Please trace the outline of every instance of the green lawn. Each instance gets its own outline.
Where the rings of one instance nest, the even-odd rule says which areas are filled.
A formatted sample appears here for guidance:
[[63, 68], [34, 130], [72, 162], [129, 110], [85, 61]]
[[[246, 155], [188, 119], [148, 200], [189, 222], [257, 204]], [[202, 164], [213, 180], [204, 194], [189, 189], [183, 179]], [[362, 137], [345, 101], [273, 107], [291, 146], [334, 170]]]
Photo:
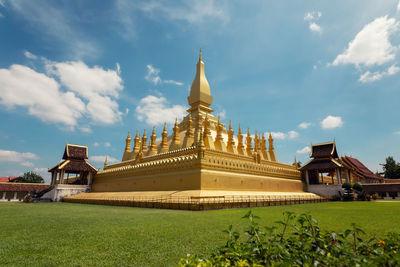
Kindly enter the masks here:
[[[226, 238], [222, 232], [230, 223], [238, 230], [242, 230], [247, 222], [241, 218], [249, 209], [241, 209], [206, 211], [186, 211], [147, 209], [62, 203], [42, 203], [32, 204], [0, 202], [0, 265], [25, 266], [125, 266], [129, 265], [142, 266], [172, 266], [188, 253], [193, 254], [199, 253], [208, 254], [217, 246], [223, 244]], [[400, 232], [400, 203], [354, 202], [331, 202], [327, 203], [258, 208], [253, 208], [254, 213], [262, 218], [258, 221], [263, 225], [271, 225], [275, 221], [281, 219], [283, 211], [292, 211], [300, 213], [309, 213], [317, 219], [323, 229], [341, 231], [349, 227], [354, 221], [372, 237], [388, 231]]]

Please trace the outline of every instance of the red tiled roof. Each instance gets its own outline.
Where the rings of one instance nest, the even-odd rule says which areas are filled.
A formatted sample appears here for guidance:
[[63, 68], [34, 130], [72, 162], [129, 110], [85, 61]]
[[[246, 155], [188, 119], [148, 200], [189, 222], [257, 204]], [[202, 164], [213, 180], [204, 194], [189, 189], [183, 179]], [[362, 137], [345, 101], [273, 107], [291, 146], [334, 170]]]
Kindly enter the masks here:
[[37, 184], [31, 183], [33, 184], [25, 183], [0, 183], [0, 192], [29, 192], [40, 191], [45, 189], [49, 187], [49, 185], [47, 184]]
[[358, 159], [347, 156], [344, 156], [339, 159], [343, 162], [343, 163], [353, 169], [361, 175], [367, 178], [373, 179], [377, 179], [382, 180], [382, 178], [378, 176], [368, 169], [365, 165], [361, 163]]
[[75, 145], [71, 144], [67, 144], [64, 152], [63, 159], [67, 160], [68, 159], [78, 159], [82, 160], [84, 159], [88, 159], [88, 153], [87, 149], [89, 149], [85, 146]]
[[13, 180], [14, 179], [19, 178], [18, 176], [16, 177], [0, 177], [0, 183], [7, 183]]

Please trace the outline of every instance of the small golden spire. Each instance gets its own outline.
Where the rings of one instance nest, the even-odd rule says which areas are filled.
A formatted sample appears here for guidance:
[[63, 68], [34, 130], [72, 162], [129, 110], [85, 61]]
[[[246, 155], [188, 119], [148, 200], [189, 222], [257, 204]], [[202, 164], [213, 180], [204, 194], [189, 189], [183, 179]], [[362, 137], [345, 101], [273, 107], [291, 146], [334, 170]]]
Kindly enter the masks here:
[[271, 131], [270, 131], [268, 140], [269, 142], [269, 151], [274, 150], [274, 148], [273, 141], [275, 140], [273, 140]]
[[126, 139], [126, 143], [125, 152], [130, 152], [131, 150], [130, 144], [131, 142], [130, 132], [128, 130], [128, 135]]
[[104, 170], [106, 168], [108, 163], [107, 160], [107, 156], [106, 154], [104, 165]]
[[141, 149], [143, 153], [147, 151], [147, 140], [146, 129], [144, 129], [144, 132], [142, 138], [142, 144]]
[[172, 141], [169, 147], [169, 151], [173, 151], [181, 148], [181, 145], [179, 135], [179, 127], [177, 119], [177, 117], [173, 129]]
[[294, 161], [293, 165], [297, 168], [298, 168], [298, 162], [297, 164], [296, 154], [294, 157]]
[[164, 126], [162, 134], [162, 139], [160, 147], [160, 153], [168, 152], [169, 147], [167, 141], [168, 134], [167, 130], [166, 123], [164, 123]]

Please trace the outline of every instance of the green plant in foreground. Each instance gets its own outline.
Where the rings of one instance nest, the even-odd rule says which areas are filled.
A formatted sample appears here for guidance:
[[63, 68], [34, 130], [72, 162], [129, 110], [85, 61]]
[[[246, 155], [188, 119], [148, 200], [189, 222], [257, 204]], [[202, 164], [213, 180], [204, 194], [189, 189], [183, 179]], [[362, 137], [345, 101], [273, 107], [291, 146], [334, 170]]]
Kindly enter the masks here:
[[387, 233], [383, 239], [371, 238], [365, 239], [365, 232], [354, 224], [342, 233], [338, 233], [321, 230], [317, 220], [306, 214], [297, 215], [291, 212], [284, 212], [283, 220], [275, 222], [279, 227], [261, 227], [255, 220], [259, 218], [250, 211], [243, 217], [248, 220], [249, 224], [245, 231], [247, 241], [241, 241], [240, 234], [234, 231], [231, 224], [224, 232], [228, 234], [228, 239], [225, 245], [221, 247], [209, 257], [195, 256], [189, 256], [179, 261], [179, 266], [400, 266], [400, 234]]

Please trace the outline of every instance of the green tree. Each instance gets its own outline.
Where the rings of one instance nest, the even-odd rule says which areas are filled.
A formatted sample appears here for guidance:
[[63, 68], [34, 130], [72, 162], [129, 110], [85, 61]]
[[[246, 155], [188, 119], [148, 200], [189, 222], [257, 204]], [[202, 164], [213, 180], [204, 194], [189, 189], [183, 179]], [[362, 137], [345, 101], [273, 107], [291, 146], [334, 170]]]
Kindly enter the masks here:
[[16, 182], [27, 183], [44, 183], [44, 179], [40, 175], [35, 173], [31, 171], [32, 172], [27, 172], [23, 174], [23, 176]]
[[400, 177], [400, 163], [397, 163], [392, 156], [390, 156], [386, 158], [386, 162], [384, 164], [380, 164], [383, 166], [383, 170], [384, 178], [395, 179], [399, 179]]

